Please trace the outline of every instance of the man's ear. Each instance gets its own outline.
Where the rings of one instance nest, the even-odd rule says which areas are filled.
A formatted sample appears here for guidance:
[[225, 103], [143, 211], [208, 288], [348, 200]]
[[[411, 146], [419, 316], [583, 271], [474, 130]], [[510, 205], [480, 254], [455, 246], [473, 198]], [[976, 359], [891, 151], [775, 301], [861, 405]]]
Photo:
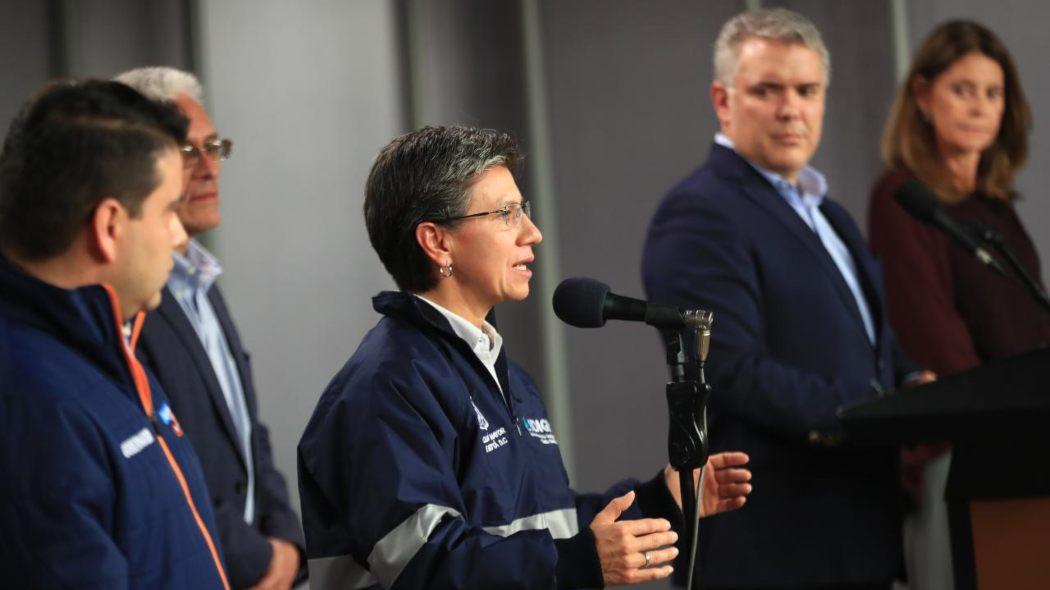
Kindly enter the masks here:
[[122, 204], [114, 198], [110, 197], [104, 199], [97, 205], [90, 218], [88, 226], [88, 242], [94, 256], [104, 263], [111, 263], [116, 260], [118, 252], [118, 245], [124, 235], [129, 214]]
[[425, 221], [416, 226], [415, 236], [418, 244], [430, 260], [438, 267], [452, 263], [452, 236], [448, 229], [433, 222]]
[[710, 87], [710, 96], [712, 104], [723, 131], [726, 129], [729, 116], [729, 107], [728, 103], [729, 97], [729, 89], [720, 81], [715, 80]]

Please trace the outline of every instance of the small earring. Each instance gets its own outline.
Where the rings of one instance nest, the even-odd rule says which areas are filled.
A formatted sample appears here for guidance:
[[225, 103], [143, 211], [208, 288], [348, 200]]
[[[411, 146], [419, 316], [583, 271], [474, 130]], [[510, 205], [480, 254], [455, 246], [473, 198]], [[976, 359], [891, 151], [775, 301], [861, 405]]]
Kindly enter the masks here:
[[924, 122], [929, 123], [931, 122], [930, 113], [926, 110], [920, 110], [920, 115]]
[[442, 277], [446, 278], [450, 278], [453, 274], [452, 262], [448, 263], [439, 267], [439, 273]]

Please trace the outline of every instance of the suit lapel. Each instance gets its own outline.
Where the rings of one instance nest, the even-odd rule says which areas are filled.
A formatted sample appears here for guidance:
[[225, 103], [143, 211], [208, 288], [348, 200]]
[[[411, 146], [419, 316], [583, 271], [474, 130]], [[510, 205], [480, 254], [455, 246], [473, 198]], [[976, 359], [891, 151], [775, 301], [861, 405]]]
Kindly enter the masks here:
[[[712, 149], [712, 157], [731, 158], [731, 166], [743, 189], [744, 194], [760, 208], [779, 222], [795, 238], [802, 242], [829, 279], [863, 335], [867, 338], [862, 316], [852, 292], [842, 276], [840, 271], [817, 234], [807, 225], [768, 181], [744, 159], [730, 149], [717, 145]], [[857, 264], [861, 263], [850, 243], [844, 238]], [[833, 222], [832, 226], [841, 238], [844, 233]], [[858, 265], [858, 272], [865, 274]]]
[[166, 321], [180, 340], [196, 366], [197, 370], [205, 382], [208, 396], [219, 416], [228, 437], [232, 440], [243, 465], [247, 465], [237, 434], [226, 400], [210, 360], [197, 333], [172, 293], [165, 287], [161, 303], [156, 312]]

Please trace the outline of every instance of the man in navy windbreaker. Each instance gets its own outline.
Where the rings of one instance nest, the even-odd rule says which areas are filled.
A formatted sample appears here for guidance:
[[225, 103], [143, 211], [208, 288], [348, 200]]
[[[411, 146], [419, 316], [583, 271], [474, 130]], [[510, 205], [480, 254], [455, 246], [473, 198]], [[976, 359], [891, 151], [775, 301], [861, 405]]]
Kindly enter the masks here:
[[[299, 445], [300, 487], [312, 589], [338, 588], [580, 588], [654, 580], [668, 576], [677, 551], [673, 546], [683, 521], [676, 499], [677, 480], [668, 468], [646, 483], [626, 479], [604, 494], [579, 495], [571, 489], [542, 399], [528, 375], [509, 360], [490, 318], [493, 304], [523, 299], [528, 293], [532, 249], [542, 238], [512, 177], [517, 155], [513, 140], [497, 131], [450, 127], [426, 128], [395, 139], [380, 154], [369, 177], [364, 215], [373, 245], [402, 291], [378, 294], [372, 305], [383, 317], [324, 392]], [[713, 457], [705, 478], [705, 515], [741, 506], [750, 488], [743, 453]]]
[[119, 83], [89, 81], [48, 87], [29, 104], [12, 126], [0, 157], [0, 477], [0, 584], [13, 588], [57, 588], [228, 589], [200, 466], [160, 388], [136, 360], [133, 352], [144, 310], [155, 307], [172, 265], [172, 249], [186, 237], [175, 211], [181, 193], [183, 166], [178, 147], [186, 134], [184, 118]]

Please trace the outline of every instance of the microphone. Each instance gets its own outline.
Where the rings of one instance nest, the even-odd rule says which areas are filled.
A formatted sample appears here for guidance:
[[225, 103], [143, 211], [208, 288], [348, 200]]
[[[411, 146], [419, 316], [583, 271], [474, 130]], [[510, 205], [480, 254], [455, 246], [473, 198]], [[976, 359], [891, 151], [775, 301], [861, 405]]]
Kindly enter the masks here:
[[[693, 469], [706, 465], [710, 441], [707, 434], [706, 404], [712, 390], [704, 375], [704, 366], [709, 348], [713, 312], [701, 310], [682, 310], [673, 306], [652, 303], [611, 293], [608, 285], [590, 278], [576, 277], [563, 280], [554, 291], [552, 303], [556, 316], [574, 327], [593, 328], [604, 326], [608, 319], [644, 322], [659, 329], [664, 342], [671, 380], [665, 384], [669, 420], [668, 443], [669, 463], [678, 473], [685, 522], [697, 522], [699, 494], [694, 495]], [[695, 556], [699, 537], [696, 527], [685, 527], [679, 545]], [[691, 586], [695, 559], [688, 563], [687, 583]], [[690, 358], [690, 336], [696, 346], [696, 360]]]
[[893, 197], [902, 208], [919, 221], [935, 227], [945, 234], [954, 239], [957, 243], [975, 256], [981, 263], [994, 270], [1003, 276], [1007, 276], [1006, 272], [994, 257], [985, 249], [977, 243], [970, 229], [957, 222], [943, 211], [935, 197], [926, 186], [916, 179], [906, 179], [896, 191]]
[[592, 278], [576, 277], [563, 280], [555, 290], [552, 303], [555, 313], [561, 320], [574, 327], [593, 328], [604, 326], [607, 320], [639, 321], [658, 328], [696, 327], [709, 330], [713, 319], [713, 313], [702, 310], [682, 310], [673, 306], [652, 303], [611, 293], [609, 286]]

